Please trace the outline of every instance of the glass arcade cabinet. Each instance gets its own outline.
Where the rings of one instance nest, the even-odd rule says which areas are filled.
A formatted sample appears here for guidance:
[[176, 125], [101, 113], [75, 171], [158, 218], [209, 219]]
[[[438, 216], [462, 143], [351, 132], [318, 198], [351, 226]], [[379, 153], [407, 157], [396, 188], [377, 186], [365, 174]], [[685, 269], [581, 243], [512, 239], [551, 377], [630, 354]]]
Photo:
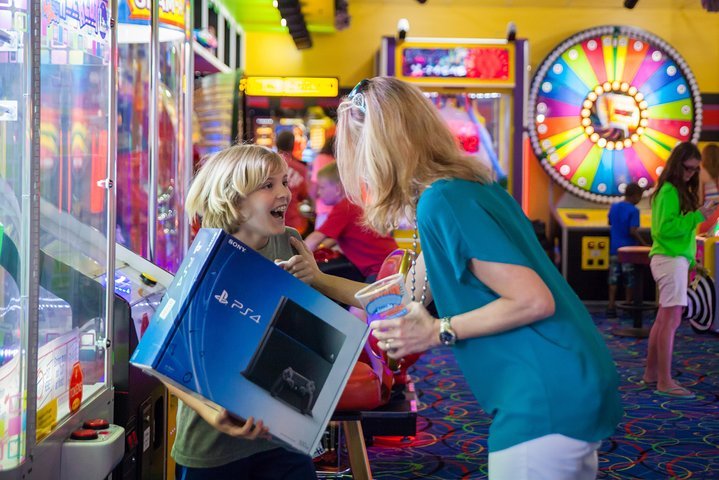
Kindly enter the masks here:
[[[110, 330], [112, 300], [99, 280], [114, 262], [114, 238], [109, 173], [114, 169], [110, 131], [112, 126], [111, 5], [107, 0], [80, 0], [73, 2], [53, 2], [37, 0], [0, 0], [0, 478], [105, 478], [120, 459], [124, 448], [124, 430], [112, 424], [112, 384]], [[105, 419], [109, 424], [92, 423], [84, 434], [78, 433], [86, 420]]]
[[120, 0], [118, 7], [118, 40], [119, 62], [118, 70], [117, 207], [117, 242], [173, 274], [176, 271], [189, 244], [189, 224], [184, 215], [185, 190], [192, 173], [192, 146], [191, 129], [192, 101], [192, 57], [189, 9], [189, 1], [159, 2], [157, 48], [154, 53], [158, 61], [153, 65], [153, 41], [151, 37], [151, 2], [136, 0]]
[[[528, 41], [524, 39], [509, 41], [505, 39], [453, 38], [398, 38], [386, 36], [382, 40], [376, 65], [379, 75], [392, 76], [417, 86], [436, 107], [454, 135], [462, 151], [490, 168], [495, 178], [521, 205], [525, 197], [523, 162], [524, 114], [527, 83], [525, 76], [528, 65]], [[411, 230], [406, 226], [394, 234], [401, 248], [411, 247]]]

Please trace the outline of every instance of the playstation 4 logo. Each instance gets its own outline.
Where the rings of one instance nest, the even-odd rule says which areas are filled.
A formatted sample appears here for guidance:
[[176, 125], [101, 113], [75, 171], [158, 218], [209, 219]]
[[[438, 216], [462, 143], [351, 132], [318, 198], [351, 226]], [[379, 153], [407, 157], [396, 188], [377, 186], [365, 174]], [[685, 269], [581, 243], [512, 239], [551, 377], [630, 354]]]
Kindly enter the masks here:
[[220, 303], [224, 305], [228, 304], [228, 292], [224, 289], [221, 294], [215, 295], [216, 300]]
[[256, 323], [260, 323], [261, 319], [261, 315], [254, 313], [253, 309], [246, 306], [238, 299], [232, 299], [231, 304], [230, 303], [229, 295], [227, 291], [223, 289], [222, 293], [213, 295], [217, 302], [223, 305], [227, 305], [230, 304], [230, 308], [234, 311], [236, 308], [238, 313], [243, 316], [247, 317], [251, 320]]

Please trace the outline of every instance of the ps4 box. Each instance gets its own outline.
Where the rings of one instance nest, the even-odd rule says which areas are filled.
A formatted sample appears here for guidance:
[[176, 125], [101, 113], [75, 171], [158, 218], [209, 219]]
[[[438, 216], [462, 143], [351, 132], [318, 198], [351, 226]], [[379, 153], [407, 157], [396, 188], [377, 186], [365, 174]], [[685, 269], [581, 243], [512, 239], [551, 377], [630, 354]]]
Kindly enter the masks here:
[[201, 229], [196, 237], [130, 360], [132, 364], [201, 399], [213, 408], [222, 407], [243, 420], [249, 417], [264, 420], [274, 441], [311, 456], [316, 450], [369, 333], [368, 325], [221, 229]]

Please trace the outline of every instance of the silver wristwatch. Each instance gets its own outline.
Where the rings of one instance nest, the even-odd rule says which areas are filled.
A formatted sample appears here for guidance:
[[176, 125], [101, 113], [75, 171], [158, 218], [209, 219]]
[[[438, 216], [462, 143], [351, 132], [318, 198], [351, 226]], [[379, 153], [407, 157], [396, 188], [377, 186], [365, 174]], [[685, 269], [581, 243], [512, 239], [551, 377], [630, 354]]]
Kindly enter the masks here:
[[440, 319], [440, 324], [439, 339], [442, 344], [446, 346], [451, 346], [455, 344], [457, 340], [456, 334], [451, 326], [452, 317], [448, 316]]

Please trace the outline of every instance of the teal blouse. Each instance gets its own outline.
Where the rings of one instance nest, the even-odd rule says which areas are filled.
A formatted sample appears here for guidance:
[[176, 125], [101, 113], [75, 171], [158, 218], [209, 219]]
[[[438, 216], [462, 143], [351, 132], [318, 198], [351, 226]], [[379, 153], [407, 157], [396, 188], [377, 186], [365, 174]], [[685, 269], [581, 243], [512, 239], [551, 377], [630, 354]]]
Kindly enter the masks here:
[[467, 266], [471, 259], [525, 266], [536, 271], [552, 292], [556, 306], [555, 315], [529, 325], [498, 334], [458, 341], [453, 349], [458, 363], [480, 406], [493, 417], [489, 438], [489, 451], [498, 451], [528, 440], [555, 433], [589, 442], [598, 441], [613, 434], [623, 413], [618, 390], [618, 374], [607, 347], [586, 309], [539, 244], [531, 224], [513, 198], [496, 183], [486, 184], [455, 179], [437, 181], [422, 193], [417, 207], [417, 221], [431, 289], [440, 316], [457, 315], [479, 308], [497, 299], [498, 295], [474, 276]]

